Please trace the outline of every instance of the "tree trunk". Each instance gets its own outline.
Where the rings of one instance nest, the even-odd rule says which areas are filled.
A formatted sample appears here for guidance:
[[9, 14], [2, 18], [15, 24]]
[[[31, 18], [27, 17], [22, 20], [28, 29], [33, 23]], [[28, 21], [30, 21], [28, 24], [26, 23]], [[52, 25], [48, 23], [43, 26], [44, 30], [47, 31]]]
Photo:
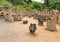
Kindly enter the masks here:
[[55, 20], [47, 20], [47, 28], [46, 29], [50, 31], [56, 31], [56, 24]]

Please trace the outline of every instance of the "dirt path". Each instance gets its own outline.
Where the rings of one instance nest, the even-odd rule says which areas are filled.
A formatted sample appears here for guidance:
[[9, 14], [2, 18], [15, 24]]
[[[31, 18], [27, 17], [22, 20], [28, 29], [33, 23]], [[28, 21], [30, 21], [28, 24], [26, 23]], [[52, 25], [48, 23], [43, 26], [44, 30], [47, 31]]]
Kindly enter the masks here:
[[18, 22], [10, 23], [5, 21], [1, 19], [0, 22], [0, 42], [60, 42], [60, 26], [58, 25], [57, 24], [57, 29], [58, 31], [57, 32], [53, 32], [47, 31], [45, 30], [46, 26], [46, 22], [44, 22], [44, 26], [39, 26], [37, 25], [37, 29], [35, 35], [31, 35], [29, 32], [29, 27], [30, 23], [36, 23], [37, 24], [37, 20], [33, 19], [34, 18], [29, 18], [26, 17], [22, 19], [24, 20], [28, 20], [29, 22], [29, 23], [25, 25], [26, 24], [22, 24], [22, 22]]

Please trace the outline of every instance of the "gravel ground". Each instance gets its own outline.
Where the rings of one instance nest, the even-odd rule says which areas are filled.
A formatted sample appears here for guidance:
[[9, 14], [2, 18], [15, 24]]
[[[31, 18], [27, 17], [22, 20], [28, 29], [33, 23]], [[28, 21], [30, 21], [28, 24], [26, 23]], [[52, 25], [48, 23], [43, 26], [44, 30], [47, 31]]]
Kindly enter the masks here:
[[[46, 22], [45, 21], [43, 26], [38, 26], [37, 20], [33, 19], [34, 18], [29, 18], [25, 17], [25, 18], [22, 19], [24, 20], [28, 20], [29, 23], [27, 24], [23, 24], [22, 21], [18, 21], [17, 23], [17, 21], [12, 23], [7, 22], [2, 19], [0, 19], [0, 42], [60, 42], [60, 25], [56, 25], [57, 31], [58, 32], [52, 32], [45, 30], [46, 26]], [[36, 23], [37, 25], [37, 29], [34, 35], [31, 35], [29, 32], [29, 27], [30, 23]]]

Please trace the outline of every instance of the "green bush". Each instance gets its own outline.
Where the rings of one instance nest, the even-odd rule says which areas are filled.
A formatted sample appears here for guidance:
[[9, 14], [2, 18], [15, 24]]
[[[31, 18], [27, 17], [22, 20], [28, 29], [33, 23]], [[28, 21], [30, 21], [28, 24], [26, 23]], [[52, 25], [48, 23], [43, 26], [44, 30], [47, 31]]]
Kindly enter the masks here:
[[49, 10], [51, 10], [55, 9], [53, 10], [58, 9], [60, 12], [60, 0], [56, 0], [58, 1], [53, 1], [49, 3], [49, 8], [48, 6]]
[[2, 7], [0, 7], [0, 11], [2, 11]]
[[48, 15], [47, 18], [49, 20], [51, 20], [51, 16]]
[[32, 3], [34, 8], [40, 11], [43, 11], [45, 8], [44, 4], [38, 2], [34, 2]]

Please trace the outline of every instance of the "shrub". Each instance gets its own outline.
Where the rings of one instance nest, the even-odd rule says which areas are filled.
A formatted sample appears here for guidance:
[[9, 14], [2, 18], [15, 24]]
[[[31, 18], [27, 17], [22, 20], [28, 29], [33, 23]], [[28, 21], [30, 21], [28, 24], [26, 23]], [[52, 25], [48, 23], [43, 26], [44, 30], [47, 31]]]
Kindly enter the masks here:
[[51, 20], [51, 16], [48, 15], [47, 18], [49, 20]]

